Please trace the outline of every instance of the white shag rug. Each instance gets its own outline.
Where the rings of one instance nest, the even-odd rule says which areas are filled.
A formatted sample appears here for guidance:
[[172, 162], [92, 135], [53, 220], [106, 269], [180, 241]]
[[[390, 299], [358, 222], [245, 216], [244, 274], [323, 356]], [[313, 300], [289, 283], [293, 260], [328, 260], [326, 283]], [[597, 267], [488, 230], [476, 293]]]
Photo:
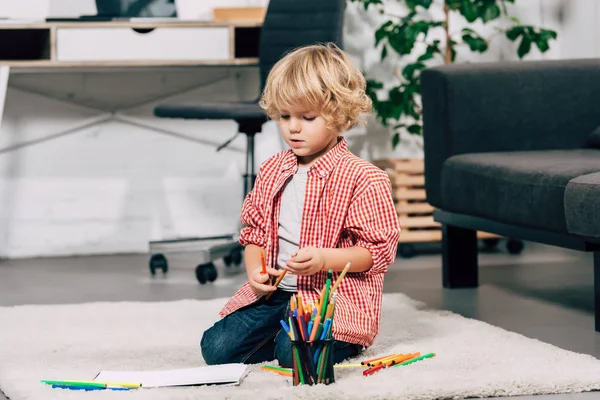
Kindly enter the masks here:
[[381, 330], [376, 342], [359, 359], [392, 353], [435, 352], [437, 357], [401, 367], [381, 371], [364, 378], [359, 369], [336, 369], [336, 383], [328, 386], [293, 387], [290, 378], [260, 370], [255, 364], [240, 386], [224, 387], [211, 386], [145, 389], [125, 392], [105, 391], [82, 392], [55, 389], [40, 383], [41, 379], [69, 379], [90, 380], [101, 370], [126, 370], [187, 368], [203, 364], [199, 348], [201, 333], [218, 319], [218, 311], [227, 299], [204, 301], [189, 300], [153, 303], [130, 302], [0, 307], [0, 388], [12, 400], [39, 399], [181, 399], [286, 399], [290, 398], [319, 399], [437, 399], [579, 392], [600, 389], [600, 361], [590, 356], [571, 352], [474, 320], [448, 312], [427, 309], [424, 305], [400, 294], [385, 294]]

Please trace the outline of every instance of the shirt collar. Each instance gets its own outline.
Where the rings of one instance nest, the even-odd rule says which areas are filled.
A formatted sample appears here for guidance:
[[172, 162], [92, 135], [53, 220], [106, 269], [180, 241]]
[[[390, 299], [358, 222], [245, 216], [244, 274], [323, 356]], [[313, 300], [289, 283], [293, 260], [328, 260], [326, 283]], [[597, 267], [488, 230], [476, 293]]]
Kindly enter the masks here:
[[[346, 140], [344, 137], [339, 137], [336, 146], [319, 158], [311, 167], [309, 171], [316, 174], [321, 177], [325, 177], [331, 173], [343, 155], [349, 152]], [[287, 150], [284, 155], [282, 166], [282, 170], [296, 169], [298, 164], [297, 158], [292, 150]]]

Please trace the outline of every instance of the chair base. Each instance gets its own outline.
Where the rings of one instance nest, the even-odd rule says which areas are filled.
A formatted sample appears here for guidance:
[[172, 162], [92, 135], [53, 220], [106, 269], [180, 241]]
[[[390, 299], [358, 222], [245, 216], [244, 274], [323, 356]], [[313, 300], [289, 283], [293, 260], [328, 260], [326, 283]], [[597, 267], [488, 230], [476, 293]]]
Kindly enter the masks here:
[[217, 279], [217, 271], [213, 262], [218, 259], [222, 259], [227, 267], [234, 265], [239, 267], [242, 263], [243, 255], [242, 257], [243, 248], [240, 244], [237, 237], [233, 235], [227, 235], [225, 236], [198, 238], [185, 238], [169, 240], [155, 241], [150, 242], [150, 250], [151, 256], [149, 262], [150, 272], [154, 276], [157, 270], [162, 270], [164, 275], [168, 270], [168, 261], [165, 254], [174, 253], [193, 253], [198, 263], [196, 267], [196, 277], [201, 284], [205, 284], [208, 281], [213, 281]]
[[150, 254], [189, 253], [193, 253], [199, 264], [204, 264], [212, 262], [217, 259], [222, 258], [236, 251], [241, 251], [242, 247], [237, 239], [232, 235], [226, 235], [228, 236], [211, 237], [185, 238], [168, 240], [154, 241], [149, 243]]

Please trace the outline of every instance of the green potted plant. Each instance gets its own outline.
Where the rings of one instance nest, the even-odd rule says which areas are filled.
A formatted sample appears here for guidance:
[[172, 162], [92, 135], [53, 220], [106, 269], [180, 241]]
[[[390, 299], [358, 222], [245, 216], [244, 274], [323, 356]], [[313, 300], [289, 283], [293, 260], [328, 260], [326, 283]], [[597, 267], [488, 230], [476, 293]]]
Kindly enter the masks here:
[[[502, 36], [512, 42], [519, 42], [516, 52], [519, 59], [525, 58], [535, 46], [543, 53], [550, 49], [550, 41], [558, 37], [555, 31], [523, 24], [516, 18], [510, 16], [506, 3], [515, 3], [515, 0], [396, 0], [404, 5], [407, 11], [405, 15], [392, 15], [386, 13], [384, 0], [349, 0], [361, 3], [366, 10], [373, 6], [382, 14], [389, 16], [388, 20], [375, 30], [375, 45], [380, 51], [382, 61], [393, 52], [408, 61], [397, 72], [398, 82], [390, 87], [375, 79], [368, 79], [368, 92], [373, 101], [376, 116], [382, 124], [393, 128], [392, 146], [396, 147], [400, 139], [399, 130], [405, 130], [412, 134], [420, 135], [422, 131], [422, 116], [420, 106], [420, 72], [429, 66], [445, 63], [453, 63], [457, 61], [457, 49], [464, 47], [475, 53], [483, 53], [488, 50], [490, 41]], [[495, 22], [502, 22], [502, 26], [495, 26], [494, 33], [488, 38], [477, 32], [476, 24], [485, 26]], [[466, 25], [454, 33], [451, 29], [450, 22], [453, 18], [452, 14], [458, 14], [464, 18]], [[445, 19], [430, 18], [431, 14], [427, 13], [434, 6], [443, 6]], [[436, 33], [443, 39], [434, 38]]]

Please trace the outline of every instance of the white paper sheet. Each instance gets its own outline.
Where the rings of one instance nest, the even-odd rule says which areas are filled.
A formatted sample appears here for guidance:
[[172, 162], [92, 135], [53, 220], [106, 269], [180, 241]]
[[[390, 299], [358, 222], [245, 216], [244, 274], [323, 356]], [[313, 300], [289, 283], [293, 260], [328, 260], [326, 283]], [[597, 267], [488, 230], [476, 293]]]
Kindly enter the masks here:
[[118, 382], [141, 383], [143, 387], [158, 387], [211, 384], [239, 384], [247, 372], [247, 365], [243, 364], [221, 364], [223, 365], [207, 366], [193, 368], [170, 370], [148, 371], [102, 371], [96, 376], [95, 381], [102, 382]]

